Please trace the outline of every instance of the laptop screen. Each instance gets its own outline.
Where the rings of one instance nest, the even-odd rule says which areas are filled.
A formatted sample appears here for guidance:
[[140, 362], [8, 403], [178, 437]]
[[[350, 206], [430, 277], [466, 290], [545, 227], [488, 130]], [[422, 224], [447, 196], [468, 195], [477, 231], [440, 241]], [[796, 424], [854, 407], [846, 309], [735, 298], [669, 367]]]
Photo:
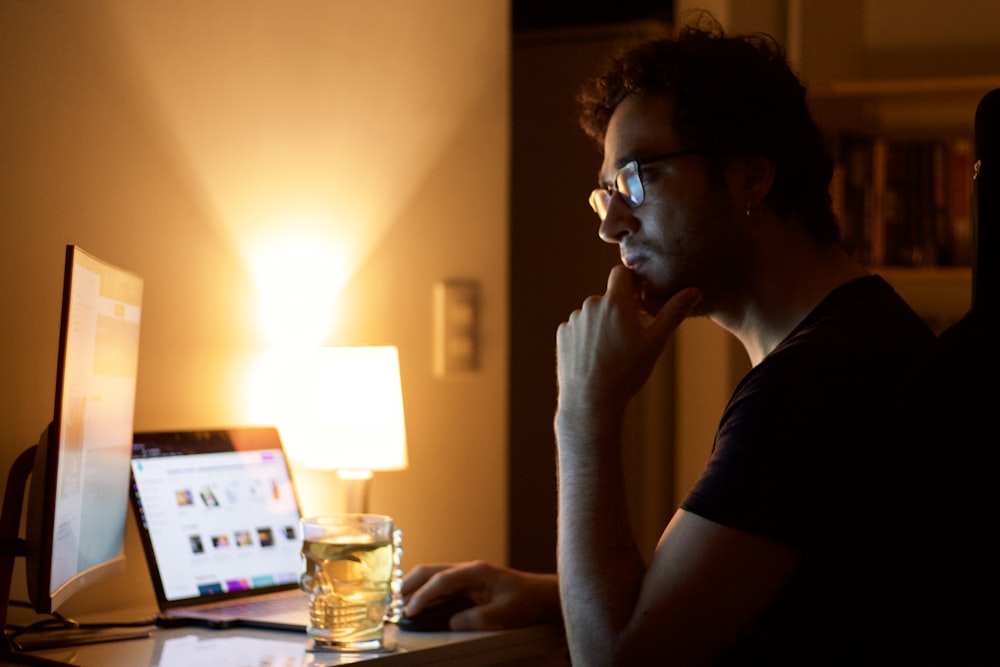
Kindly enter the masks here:
[[275, 428], [242, 428], [214, 431], [135, 434], [132, 458], [132, 498], [153, 580], [162, 607], [234, 597], [296, 586], [301, 568], [300, 513], [286, 459]]

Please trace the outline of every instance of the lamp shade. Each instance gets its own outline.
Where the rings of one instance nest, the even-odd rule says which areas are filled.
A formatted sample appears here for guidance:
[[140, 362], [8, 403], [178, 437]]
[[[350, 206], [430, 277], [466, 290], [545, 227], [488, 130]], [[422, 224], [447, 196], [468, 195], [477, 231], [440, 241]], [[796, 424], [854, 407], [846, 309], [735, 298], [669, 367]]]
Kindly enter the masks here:
[[392, 346], [367, 347], [322, 347], [317, 349], [313, 377], [311, 428], [308, 441], [300, 454], [302, 463], [309, 468], [347, 470], [397, 470], [407, 467], [407, 452], [404, 410], [397, 348]]

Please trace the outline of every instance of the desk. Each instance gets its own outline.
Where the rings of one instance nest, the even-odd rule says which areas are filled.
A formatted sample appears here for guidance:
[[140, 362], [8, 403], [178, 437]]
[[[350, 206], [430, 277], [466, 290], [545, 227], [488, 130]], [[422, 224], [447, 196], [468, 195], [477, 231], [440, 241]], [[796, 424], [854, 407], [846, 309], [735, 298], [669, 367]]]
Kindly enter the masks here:
[[310, 640], [303, 634], [265, 630], [243, 629], [215, 630], [191, 627], [154, 630], [150, 637], [32, 652], [32, 654], [82, 667], [238, 667], [271, 665], [275, 667], [331, 667], [362, 662], [373, 667], [403, 667], [427, 665], [451, 667], [507, 665], [547, 667], [570, 665], [561, 628], [542, 626], [495, 632], [458, 632], [420, 633], [403, 631], [391, 624], [386, 627], [386, 644], [397, 646], [393, 652], [347, 654], [306, 652]]

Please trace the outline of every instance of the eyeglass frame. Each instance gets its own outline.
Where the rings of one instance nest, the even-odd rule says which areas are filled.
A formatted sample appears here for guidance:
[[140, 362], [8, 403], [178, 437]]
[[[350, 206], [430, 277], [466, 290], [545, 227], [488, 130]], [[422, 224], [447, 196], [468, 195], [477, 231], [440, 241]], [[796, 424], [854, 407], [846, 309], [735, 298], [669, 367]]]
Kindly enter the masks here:
[[[615, 194], [620, 194], [633, 210], [645, 201], [645, 191], [640, 166], [691, 155], [706, 155], [704, 149], [684, 149], [644, 158], [639, 158], [628, 161], [616, 171], [614, 177], [608, 185], [598, 187], [592, 190], [588, 200], [591, 207], [598, 216], [602, 222], [606, 219], [608, 210]], [[621, 175], [629, 169], [635, 173], [638, 197], [634, 196], [633, 188], [626, 187], [627, 192], [619, 185], [620, 181], [627, 185], [627, 181]]]

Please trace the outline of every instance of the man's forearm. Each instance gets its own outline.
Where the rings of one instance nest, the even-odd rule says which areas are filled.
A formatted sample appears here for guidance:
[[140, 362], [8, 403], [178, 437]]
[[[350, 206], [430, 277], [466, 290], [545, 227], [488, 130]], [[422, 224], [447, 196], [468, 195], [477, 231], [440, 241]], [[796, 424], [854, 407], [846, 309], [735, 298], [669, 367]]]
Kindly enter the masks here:
[[618, 445], [620, 430], [619, 419], [603, 426], [581, 427], [579, 420], [569, 425], [557, 415], [556, 434], [559, 450], [559, 527], [558, 558], [560, 595], [574, 665], [610, 664], [632, 614], [645, 568], [629, 525]]

